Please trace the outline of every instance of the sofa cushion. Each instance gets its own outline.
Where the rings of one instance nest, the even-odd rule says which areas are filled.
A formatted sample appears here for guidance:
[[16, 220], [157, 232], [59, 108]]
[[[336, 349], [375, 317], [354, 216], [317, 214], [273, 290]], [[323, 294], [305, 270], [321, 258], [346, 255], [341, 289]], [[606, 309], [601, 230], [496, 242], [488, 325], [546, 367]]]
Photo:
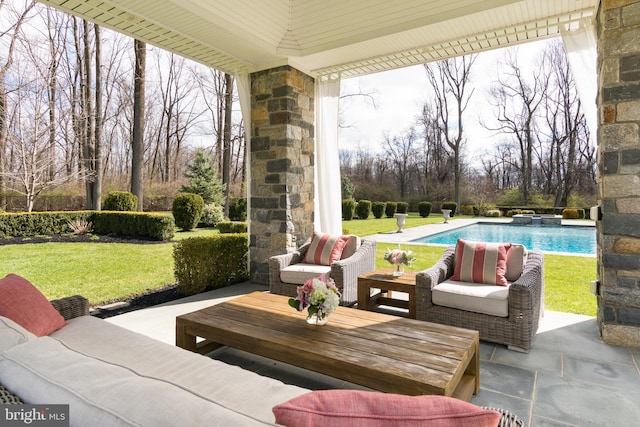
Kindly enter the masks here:
[[310, 392], [278, 405], [273, 408], [277, 423], [289, 427], [314, 427], [318, 426], [347, 427], [363, 426], [372, 427], [402, 426], [459, 427], [473, 426], [478, 427], [496, 427], [501, 416], [498, 412], [484, 409], [461, 400], [448, 397], [431, 395], [413, 396], [354, 390], [344, 390], [336, 389]]
[[450, 280], [446, 280], [432, 288], [432, 302], [437, 305], [501, 317], [508, 317], [508, 286], [484, 285]]
[[130, 425], [166, 426], [185, 425], [273, 425], [274, 419], [271, 409], [274, 405], [302, 394], [307, 391], [207, 357], [172, 346], [90, 316], [83, 316], [69, 321], [68, 325], [47, 337], [36, 339], [15, 347], [0, 355], [0, 382], [28, 403], [68, 403], [71, 408], [71, 425], [89, 425], [93, 426]]
[[457, 281], [479, 283], [490, 285], [495, 285], [506, 286], [508, 282], [505, 276], [506, 270], [506, 259], [507, 251], [511, 245], [510, 243], [496, 243], [467, 241], [462, 239], [458, 239], [455, 251], [455, 260], [454, 273], [451, 279]]
[[0, 280], [0, 315], [11, 319], [32, 333], [38, 336], [44, 336], [64, 326], [66, 323], [64, 319], [41, 292], [27, 280], [15, 274], [10, 274]]
[[508, 249], [506, 259], [506, 271], [505, 275], [506, 279], [510, 282], [514, 282], [521, 276], [525, 266], [527, 259], [528, 252], [525, 246], [520, 244], [512, 244], [510, 248]]
[[306, 280], [314, 278], [324, 274], [328, 274], [331, 270], [331, 266], [323, 265], [302, 263], [298, 263], [286, 267], [280, 271], [280, 278], [282, 282], [286, 283], [302, 285]]
[[10, 319], [2, 316], [0, 316], [0, 353], [12, 347], [36, 338], [36, 336], [21, 326]]
[[345, 259], [350, 257], [356, 253], [359, 248], [361, 244], [361, 240], [358, 236], [352, 235], [347, 235], [346, 243], [342, 252], [341, 259]]
[[308, 249], [304, 258], [304, 262], [309, 264], [328, 265], [340, 259], [344, 248], [347, 242], [348, 238], [347, 236], [314, 232]]

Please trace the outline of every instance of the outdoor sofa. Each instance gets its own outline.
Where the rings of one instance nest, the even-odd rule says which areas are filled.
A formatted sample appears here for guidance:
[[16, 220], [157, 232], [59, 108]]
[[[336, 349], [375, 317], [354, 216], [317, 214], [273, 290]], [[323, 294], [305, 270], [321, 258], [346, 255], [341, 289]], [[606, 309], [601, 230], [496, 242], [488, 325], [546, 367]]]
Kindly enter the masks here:
[[[46, 405], [59, 404], [69, 405], [69, 426], [128, 426], [240, 426], [267, 425], [312, 426], [319, 425], [350, 426], [423, 425], [426, 420], [451, 420], [450, 425], [502, 426], [522, 426], [522, 420], [508, 411], [481, 407], [445, 396], [405, 396], [359, 390], [330, 390], [312, 391], [284, 383], [232, 365], [155, 340], [89, 315], [89, 301], [80, 295], [49, 302], [26, 280], [14, 274], [0, 280], [0, 402], [9, 411], [11, 406], [25, 403]], [[7, 301], [4, 283], [7, 279], [24, 289], [25, 282], [30, 286], [29, 295]], [[14, 315], [25, 327], [6, 316], [7, 306]], [[28, 311], [27, 317], [18, 311]], [[32, 299], [35, 292], [40, 300]]]
[[[466, 247], [477, 253], [478, 249], [473, 246], [479, 242], [471, 242], [460, 239], [456, 245], [448, 246], [439, 261], [432, 267], [416, 274], [416, 319], [479, 331], [481, 340], [502, 344], [515, 351], [528, 352], [532, 346], [544, 308], [544, 259], [541, 251], [528, 251], [521, 245], [508, 244], [504, 266], [504, 286], [484, 283], [482, 279], [457, 281], [451, 279], [456, 271], [456, 265], [461, 259], [461, 248]], [[495, 277], [495, 265], [486, 270], [493, 268]]]

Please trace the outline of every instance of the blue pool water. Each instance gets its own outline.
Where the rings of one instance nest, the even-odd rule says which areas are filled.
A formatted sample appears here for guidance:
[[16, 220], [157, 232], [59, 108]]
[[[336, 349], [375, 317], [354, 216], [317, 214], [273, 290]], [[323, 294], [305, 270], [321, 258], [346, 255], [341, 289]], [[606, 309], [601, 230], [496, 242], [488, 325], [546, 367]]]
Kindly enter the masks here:
[[528, 250], [539, 250], [547, 252], [566, 253], [585, 255], [596, 255], [596, 227], [580, 226], [525, 225], [484, 223], [478, 223], [411, 241], [417, 243], [444, 244], [455, 244], [458, 238], [468, 240], [492, 242], [507, 242], [523, 244]]

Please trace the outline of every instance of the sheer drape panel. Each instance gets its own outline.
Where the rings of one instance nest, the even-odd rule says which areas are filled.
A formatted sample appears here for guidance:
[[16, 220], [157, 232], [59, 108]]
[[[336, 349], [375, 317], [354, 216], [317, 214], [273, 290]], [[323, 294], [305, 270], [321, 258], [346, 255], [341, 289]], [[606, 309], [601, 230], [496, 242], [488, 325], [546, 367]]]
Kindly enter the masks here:
[[342, 234], [341, 187], [338, 144], [338, 121], [340, 86], [340, 76], [319, 76], [316, 81], [315, 95], [316, 117], [315, 157], [314, 220], [314, 230], [334, 234]]
[[597, 117], [597, 106], [596, 102], [597, 94], [597, 44], [595, 30], [591, 21], [586, 19], [579, 21], [577, 29], [565, 27], [561, 33], [567, 57], [575, 82], [587, 123], [589, 129], [591, 141], [594, 142], [596, 138], [598, 118]]

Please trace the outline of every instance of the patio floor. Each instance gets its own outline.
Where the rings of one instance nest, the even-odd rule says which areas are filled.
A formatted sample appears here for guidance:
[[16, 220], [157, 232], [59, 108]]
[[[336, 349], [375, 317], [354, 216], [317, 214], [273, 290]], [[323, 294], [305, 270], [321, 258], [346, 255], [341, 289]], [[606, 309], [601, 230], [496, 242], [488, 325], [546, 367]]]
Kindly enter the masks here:
[[[599, 337], [596, 321], [593, 317], [546, 311], [531, 351], [527, 354], [509, 351], [504, 346], [481, 342], [481, 391], [470, 400], [475, 404], [508, 409], [524, 420], [526, 426], [538, 427], [563, 426], [622, 426], [635, 425], [640, 418], [640, 350], [604, 344]], [[250, 283], [243, 283], [149, 308], [112, 317], [105, 320], [173, 345], [175, 341], [175, 317], [257, 290], [266, 291], [266, 286]], [[361, 387], [285, 364], [228, 348], [221, 348], [209, 356], [269, 376], [310, 389], [343, 388], [357, 388]], [[394, 242], [388, 236], [403, 242], [424, 231], [409, 229], [404, 233], [376, 236], [378, 241]], [[449, 224], [436, 224], [429, 230], [449, 228]]]

